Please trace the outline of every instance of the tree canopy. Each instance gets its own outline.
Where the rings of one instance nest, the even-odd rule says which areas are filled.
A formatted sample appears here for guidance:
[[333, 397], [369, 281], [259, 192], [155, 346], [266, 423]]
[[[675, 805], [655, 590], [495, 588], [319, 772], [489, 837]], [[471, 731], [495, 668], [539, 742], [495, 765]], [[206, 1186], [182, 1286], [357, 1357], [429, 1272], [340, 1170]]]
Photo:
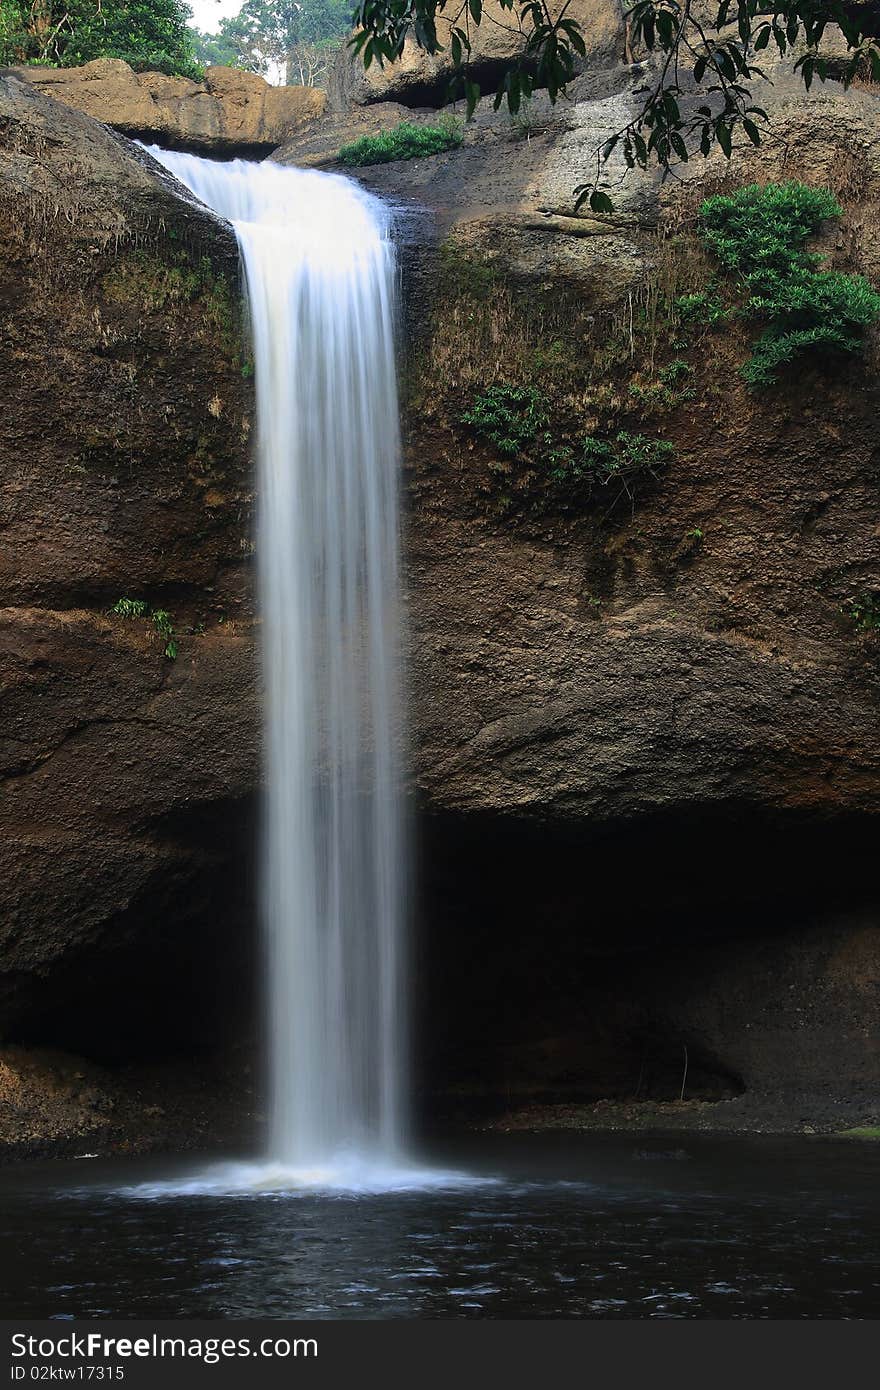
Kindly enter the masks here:
[[200, 76], [188, 23], [189, 12], [184, 0], [96, 0], [0, 0], [0, 63], [40, 63], [72, 67], [100, 57], [122, 58], [138, 70], [151, 69], [192, 77]]
[[[611, 211], [611, 200], [602, 186], [602, 168], [618, 147], [628, 168], [656, 162], [665, 173], [698, 152], [706, 156], [715, 145], [729, 156], [736, 132], [758, 145], [767, 114], [752, 98], [753, 83], [762, 81], [761, 54], [773, 44], [782, 56], [790, 55], [806, 87], [833, 75], [848, 84], [861, 71], [880, 81], [880, 5], [859, 0], [776, 0], [722, 0], [717, 6], [702, 0], [634, 0], [627, 16], [631, 52], [656, 55], [654, 70], [637, 112], [596, 150], [595, 177], [575, 191], [578, 209], [586, 203], [596, 212]], [[439, 13], [449, 22], [448, 41], [453, 69], [449, 97], [465, 97], [469, 117], [482, 93], [470, 65], [474, 31], [482, 19], [482, 0], [357, 0], [353, 46], [366, 64], [392, 62], [401, 56], [407, 38], [432, 55], [445, 47], [436, 30]], [[544, 89], [553, 102], [566, 93], [586, 52], [583, 32], [564, 0], [499, 0], [502, 7], [517, 16], [526, 39], [522, 51], [506, 70], [495, 93], [495, 109], [506, 103], [513, 114], [536, 89]], [[830, 26], [839, 26], [848, 49], [842, 65], [833, 61], [827, 45]]]
[[219, 63], [242, 68], [265, 75], [272, 71], [282, 74], [287, 82], [316, 86], [322, 85], [333, 57], [352, 28], [352, 0], [247, 0], [235, 17], [221, 19], [217, 35], [195, 32], [196, 52], [203, 63]]

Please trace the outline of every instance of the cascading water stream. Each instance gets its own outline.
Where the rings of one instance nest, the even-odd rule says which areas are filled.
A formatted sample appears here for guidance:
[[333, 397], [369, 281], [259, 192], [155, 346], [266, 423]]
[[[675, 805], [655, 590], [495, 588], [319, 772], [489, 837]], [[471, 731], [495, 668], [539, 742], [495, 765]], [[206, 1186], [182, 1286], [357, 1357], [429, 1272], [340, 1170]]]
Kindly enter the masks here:
[[404, 872], [400, 791], [400, 716], [398, 630], [398, 474], [399, 428], [394, 355], [395, 260], [388, 210], [346, 178], [242, 160], [224, 164], [152, 147], [149, 153], [235, 228], [245, 270], [254, 348], [258, 423], [258, 555], [266, 695], [265, 750], [267, 787], [262, 900], [268, 941], [269, 1043], [271, 1080], [270, 1164], [296, 1181], [323, 1185], [355, 1167], [392, 1169], [399, 1164], [405, 1135], [401, 948]]

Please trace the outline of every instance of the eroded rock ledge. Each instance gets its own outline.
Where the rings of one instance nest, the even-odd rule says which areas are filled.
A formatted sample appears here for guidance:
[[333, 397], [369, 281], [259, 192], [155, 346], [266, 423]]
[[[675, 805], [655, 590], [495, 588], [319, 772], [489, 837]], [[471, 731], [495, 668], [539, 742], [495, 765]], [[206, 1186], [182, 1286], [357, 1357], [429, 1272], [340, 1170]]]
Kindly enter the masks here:
[[224, 67], [208, 67], [203, 84], [154, 72], [135, 73], [126, 62], [116, 59], [98, 59], [77, 68], [26, 67], [8, 70], [62, 104], [110, 125], [126, 135], [158, 143], [162, 146], [227, 157], [266, 155], [322, 113], [325, 95], [314, 88], [270, 85], [259, 75]]

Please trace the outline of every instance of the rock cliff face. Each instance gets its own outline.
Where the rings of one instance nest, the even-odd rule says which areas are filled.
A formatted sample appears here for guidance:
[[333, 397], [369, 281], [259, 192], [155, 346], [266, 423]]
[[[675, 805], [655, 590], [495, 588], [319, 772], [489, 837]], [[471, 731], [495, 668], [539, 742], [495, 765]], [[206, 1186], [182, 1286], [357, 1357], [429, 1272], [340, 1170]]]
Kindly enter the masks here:
[[58, 69], [34, 67], [7, 70], [55, 100], [133, 137], [172, 148], [228, 157], [258, 158], [267, 154], [323, 112], [324, 94], [312, 88], [294, 86], [274, 87], [256, 74], [223, 67], [208, 67], [203, 83], [155, 72], [136, 73], [120, 59], [97, 59], [80, 67]]
[[[616, 214], [573, 217], [571, 189], [589, 173], [595, 147], [631, 111], [643, 73], [621, 66], [581, 77], [572, 103], [555, 111], [537, 97], [523, 123], [482, 107], [457, 152], [360, 173], [366, 184], [400, 204], [408, 334], [404, 353], [406, 534], [414, 784], [422, 849], [424, 1057], [432, 1085], [494, 1097], [632, 1095], [677, 1096], [683, 1047], [700, 1094], [839, 1091], [867, 1108], [878, 1069], [878, 907], [869, 861], [880, 788], [877, 639], [847, 617], [847, 599], [879, 591], [876, 343], [847, 363], [808, 366], [759, 397], [737, 375], [749, 349], [747, 326], [681, 325], [667, 308], [678, 295], [704, 289], [713, 271], [694, 234], [694, 211], [708, 190], [788, 177], [835, 189], [845, 216], [819, 240], [831, 264], [880, 279], [880, 100], [873, 89], [803, 91], [780, 76], [767, 99], [775, 139], [760, 151], [693, 166], [670, 188], [614, 168]], [[254, 955], [247, 865], [258, 773], [250, 561], [250, 387], [231, 237], [126, 141], [11, 78], [0, 82], [0, 294], [4, 338], [0, 462], [3, 514], [3, 910], [0, 973], [4, 1035], [108, 1056], [150, 1052], [159, 999], [173, 1048], [217, 1036], [207, 995], [227, 1008], [233, 972]], [[636, 502], [560, 502], [461, 420], [479, 392], [497, 382], [540, 390], [557, 444], [619, 429], [671, 442], [672, 459]], [[342, 140], [410, 113], [390, 104], [313, 124], [277, 154], [295, 163], [330, 163]], [[171, 613], [180, 651], [170, 662], [148, 611]], [[111, 612], [120, 597], [144, 600], [148, 616], [127, 619]], [[688, 368], [677, 388], [666, 370], [679, 360]]]
[[[0, 399], [0, 489], [3, 609], [0, 636], [2, 777], [0, 991], [6, 1037], [29, 1022], [37, 1032], [65, 1032], [127, 1036], [129, 1020], [159, 1012], [162, 997], [175, 998], [182, 971], [196, 1002], [195, 957], [211, 943], [188, 933], [193, 921], [222, 920], [223, 881], [233, 824], [255, 785], [257, 732], [250, 625], [250, 381], [241, 321], [236, 250], [231, 235], [125, 139], [8, 78], [0, 80]], [[125, 597], [169, 613], [178, 646], [177, 660], [169, 660], [154, 621], [110, 612]], [[99, 958], [146, 985], [118, 999], [96, 974]], [[143, 939], [157, 931], [159, 953], [143, 956]]]
[[[572, 216], [572, 188], [589, 173], [593, 152], [633, 107], [632, 79], [624, 72], [622, 91], [557, 112], [540, 105], [535, 130], [523, 133], [505, 117], [484, 110], [460, 150], [430, 159], [364, 169], [359, 174], [371, 188], [405, 206], [411, 325], [407, 466], [411, 505], [409, 542], [419, 783], [432, 807], [602, 823], [673, 806], [743, 802], [832, 816], [873, 809], [878, 783], [876, 651], [842, 612], [847, 597], [877, 581], [876, 345], [846, 364], [802, 367], [769, 393], [750, 393], [737, 371], [748, 355], [749, 329], [677, 326], [662, 305], [707, 285], [715, 272], [693, 231], [696, 209], [708, 190], [737, 187], [757, 174], [754, 150], [692, 166], [672, 188], [615, 167], [617, 210], [609, 217]], [[759, 155], [761, 180], [796, 178], [835, 190], [846, 212], [820, 243], [829, 264], [880, 279], [875, 228], [880, 220], [880, 102], [874, 93], [829, 87], [808, 98], [795, 83], [778, 80], [767, 99], [774, 138]], [[581, 434], [620, 428], [670, 440], [676, 460], [638, 505], [560, 507], [461, 421], [476, 393], [495, 382], [537, 387], [558, 406], [553, 422], [568, 443]], [[317, 131], [286, 147], [279, 158], [315, 158]], [[672, 361], [681, 363], [685, 390], [664, 390], [662, 374]]]

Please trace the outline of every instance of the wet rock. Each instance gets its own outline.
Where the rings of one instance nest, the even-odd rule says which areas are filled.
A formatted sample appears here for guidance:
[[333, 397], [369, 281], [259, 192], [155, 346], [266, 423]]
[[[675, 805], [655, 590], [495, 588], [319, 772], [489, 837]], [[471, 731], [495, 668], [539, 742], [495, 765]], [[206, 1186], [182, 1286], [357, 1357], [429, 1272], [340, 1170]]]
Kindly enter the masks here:
[[167, 1061], [116, 1072], [55, 1049], [8, 1046], [0, 1047], [0, 1163], [31, 1158], [65, 1157], [86, 1160], [108, 1155], [195, 1150], [203, 1153], [218, 1149], [235, 1133], [240, 1142], [252, 1141], [259, 1126], [254, 1114], [253, 1097], [236, 1058], [208, 1067], [192, 1061], [181, 1067]]

